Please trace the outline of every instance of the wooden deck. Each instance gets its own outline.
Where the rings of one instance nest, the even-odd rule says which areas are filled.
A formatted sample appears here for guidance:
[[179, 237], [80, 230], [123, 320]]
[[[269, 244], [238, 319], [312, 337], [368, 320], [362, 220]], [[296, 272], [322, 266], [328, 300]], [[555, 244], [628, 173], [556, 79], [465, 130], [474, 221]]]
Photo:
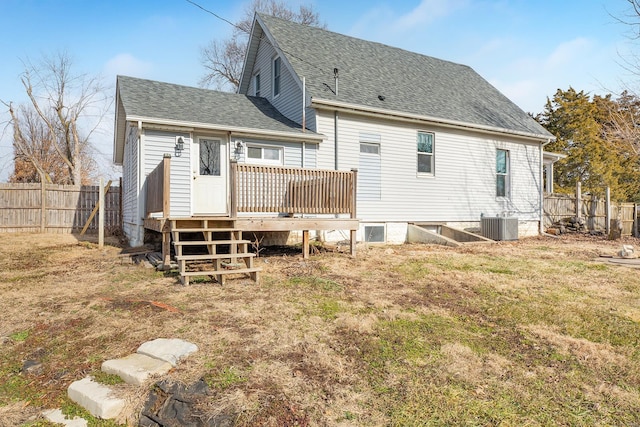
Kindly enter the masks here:
[[[334, 230], [344, 230], [354, 234], [359, 228], [359, 220], [350, 218], [292, 218], [270, 217], [204, 217], [193, 217], [149, 218], [144, 220], [144, 228], [158, 232], [163, 233], [163, 240], [168, 237], [176, 225], [181, 228], [195, 228], [223, 227], [232, 228], [244, 232], [275, 232], [302, 231], [302, 252], [304, 259], [309, 257], [309, 230], [327, 231]], [[350, 254], [355, 257], [355, 236], [351, 236], [350, 243]], [[163, 258], [167, 260], [165, 252], [163, 248]]]
[[[216, 247], [223, 239], [234, 257], [228, 262], [234, 265], [239, 258], [246, 264], [242, 273], [247, 273], [257, 281], [257, 271], [252, 264], [253, 257], [249, 255], [242, 234], [248, 232], [275, 232], [302, 231], [302, 254], [305, 259], [309, 257], [309, 230], [348, 230], [350, 234], [350, 254], [355, 257], [356, 232], [359, 226], [356, 211], [357, 170], [339, 171], [249, 165], [242, 165], [232, 162], [230, 167], [229, 212], [227, 216], [207, 216], [175, 217], [170, 214], [170, 158], [166, 157], [147, 178], [147, 191], [145, 228], [161, 233], [163, 238], [163, 260], [165, 265], [169, 265], [171, 244], [180, 242], [180, 233], [188, 232], [201, 234], [200, 246], [208, 248], [206, 253], [189, 256], [176, 252], [183, 283], [188, 284], [188, 277], [197, 273], [188, 271], [187, 261], [210, 261], [215, 267], [205, 273], [223, 282], [223, 274], [219, 260], [223, 258], [216, 253]], [[230, 235], [217, 242], [213, 236], [224, 232]], [[243, 256], [235, 255], [241, 247]]]

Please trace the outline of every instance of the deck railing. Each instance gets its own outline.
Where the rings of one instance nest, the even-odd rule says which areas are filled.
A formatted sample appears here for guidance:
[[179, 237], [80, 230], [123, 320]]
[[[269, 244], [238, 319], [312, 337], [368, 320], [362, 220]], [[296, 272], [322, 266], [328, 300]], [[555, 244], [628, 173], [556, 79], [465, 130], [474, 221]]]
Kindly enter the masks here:
[[[356, 204], [357, 170], [341, 171], [265, 166], [249, 165], [232, 162], [230, 177], [230, 215], [233, 219], [240, 213], [252, 213], [307, 214], [349, 214], [352, 218], [356, 218]], [[170, 214], [170, 157], [165, 157], [148, 176], [146, 182], [146, 214], [161, 213], [163, 218], [168, 218]]]
[[170, 215], [170, 156], [165, 156], [155, 169], [148, 175], [146, 182], [146, 215], [148, 217], [152, 213], [162, 212], [162, 217], [167, 219]]
[[321, 170], [283, 167], [248, 165], [231, 162], [231, 216], [236, 217], [238, 212], [264, 212], [294, 214], [350, 214], [352, 218], [356, 218], [356, 198], [357, 170], [346, 171]]

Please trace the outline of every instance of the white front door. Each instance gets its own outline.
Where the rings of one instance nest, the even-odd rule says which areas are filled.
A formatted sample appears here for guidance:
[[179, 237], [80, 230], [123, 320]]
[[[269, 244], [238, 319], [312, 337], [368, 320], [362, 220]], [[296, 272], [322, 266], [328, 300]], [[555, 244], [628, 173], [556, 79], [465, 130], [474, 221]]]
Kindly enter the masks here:
[[228, 213], [227, 206], [227, 169], [228, 159], [226, 142], [216, 138], [198, 138], [193, 146], [192, 159], [192, 174], [193, 178], [192, 193], [193, 215], [223, 215]]

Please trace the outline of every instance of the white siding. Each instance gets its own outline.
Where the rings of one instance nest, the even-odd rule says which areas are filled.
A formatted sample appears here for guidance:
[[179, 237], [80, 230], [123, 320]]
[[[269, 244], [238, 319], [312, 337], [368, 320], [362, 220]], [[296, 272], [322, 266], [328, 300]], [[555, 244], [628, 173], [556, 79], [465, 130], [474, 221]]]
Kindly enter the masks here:
[[[189, 134], [181, 133], [175, 133], [152, 130], [146, 130], [144, 134], [144, 173], [145, 179], [162, 160], [165, 153], [171, 154], [171, 183], [170, 196], [171, 200], [170, 211], [171, 216], [176, 217], [185, 217], [191, 215], [190, 200], [191, 182], [190, 159], [191, 144], [192, 140]], [[182, 136], [184, 140], [184, 148], [180, 157], [176, 157], [174, 149], [177, 136]], [[144, 187], [146, 189], [146, 183]]]
[[[280, 93], [277, 97], [273, 98], [273, 60], [276, 56], [276, 52], [272, 45], [261, 40], [259, 46], [255, 64], [252, 73], [252, 78], [248, 90], [247, 95], [255, 95], [255, 81], [253, 76], [259, 72], [261, 76], [261, 96], [268, 99], [270, 103], [286, 117], [300, 124], [302, 123], [302, 89], [291, 72], [286, 61], [286, 57], [281, 57], [282, 62], [281, 73]], [[306, 128], [315, 132], [315, 110], [311, 108], [307, 108], [306, 113]]]
[[318, 162], [317, 163], [318, 144], [306, 143], [304, 147], [304, 163], [303, 167], [308, 168], [317, 168]]
[[140, 216], [138, 212], [138, 194], [139, 190], [138, 181], [138, 143], [137, 128], [129, 127], [125, 142], [123, 161], [123, 187], [122, 191], [123, 215], [123, 231], [130, 244], [136, 246], [142, 244], [141, 237], [141, 230], [138, 223]]
[[[334, 118], [334, 113], [316, 111], [315, 117], [316, 121], [317, 132], [324, 134], [327, 138], [319, 145], [319, 149], [317, 154], [318, 158], [318, 168], [323, 169], [334, 169], [335, 147]], [[348, 169], [342, 167], [338, 164], [338, 168], [343, 170]], [[340, 120], [340, 113], [337, 113], [338, 121]]]
[[[528, 144], [511, 141], [507, 139], [441, 128], [434, 128], [352, 116], [340, 112], [338, 134], [338, 168], [345, 171], [359, 166], [359, 133], [372, 133], [381, 135], [381, 200], [374, 201], [358, 200], [358, 217], [365, 222], [459, 221], [479, 221], [481, 214], [492, 216], [507, 212], [523, 220], [537, 221], [539, 209], [539, 162], [540, 150], [538, 144]], [[420, 131], [435, 132], [435, 176], [417, 176], [416, 134]], [[319, 146], [318, 167], [334, 169], [334, 113], [318, 112], [318, 130], [329, 138]], [[511, 163], [511, 199], [507, 201], [496, 198], [495, 153], [496, 148], [510, 149]]]
[[[316, 113], [314, 108], [306, 108], [305, 124], [305, 128], [310, 130], [314, 132], [317, 132], [316, 121]], [[308, 101], [307, 104], [308, 106]]]

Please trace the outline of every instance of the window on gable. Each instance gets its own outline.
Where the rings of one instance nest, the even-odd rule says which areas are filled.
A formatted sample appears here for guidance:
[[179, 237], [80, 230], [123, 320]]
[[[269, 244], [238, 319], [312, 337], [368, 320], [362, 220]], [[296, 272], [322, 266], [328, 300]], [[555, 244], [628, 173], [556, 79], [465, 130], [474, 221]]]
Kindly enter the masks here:
[[496, 154], [496, 197], [510, 197], [510, 167], [509, 150], [497, 149]]
[[260, 97], [261, 95], [261, 87], [260, 74], [256, 74], [254, 78], [254, 83], [255, 95], [256, 97]]
[[418, 132], [417, 137], [417, 172], [424, 174], [434, 174], [434, 134], [425, 132]]
[[255, 163], [277, 165], [283, 165], [283, 148], [281, 147], [253, 146], [249, 145], [247, 147], [247, 163]]
[[281, 87], [280, 88], [281, 78], [281, 57], [276, 57], [273, 62], [273, 96], [279, 96]]

